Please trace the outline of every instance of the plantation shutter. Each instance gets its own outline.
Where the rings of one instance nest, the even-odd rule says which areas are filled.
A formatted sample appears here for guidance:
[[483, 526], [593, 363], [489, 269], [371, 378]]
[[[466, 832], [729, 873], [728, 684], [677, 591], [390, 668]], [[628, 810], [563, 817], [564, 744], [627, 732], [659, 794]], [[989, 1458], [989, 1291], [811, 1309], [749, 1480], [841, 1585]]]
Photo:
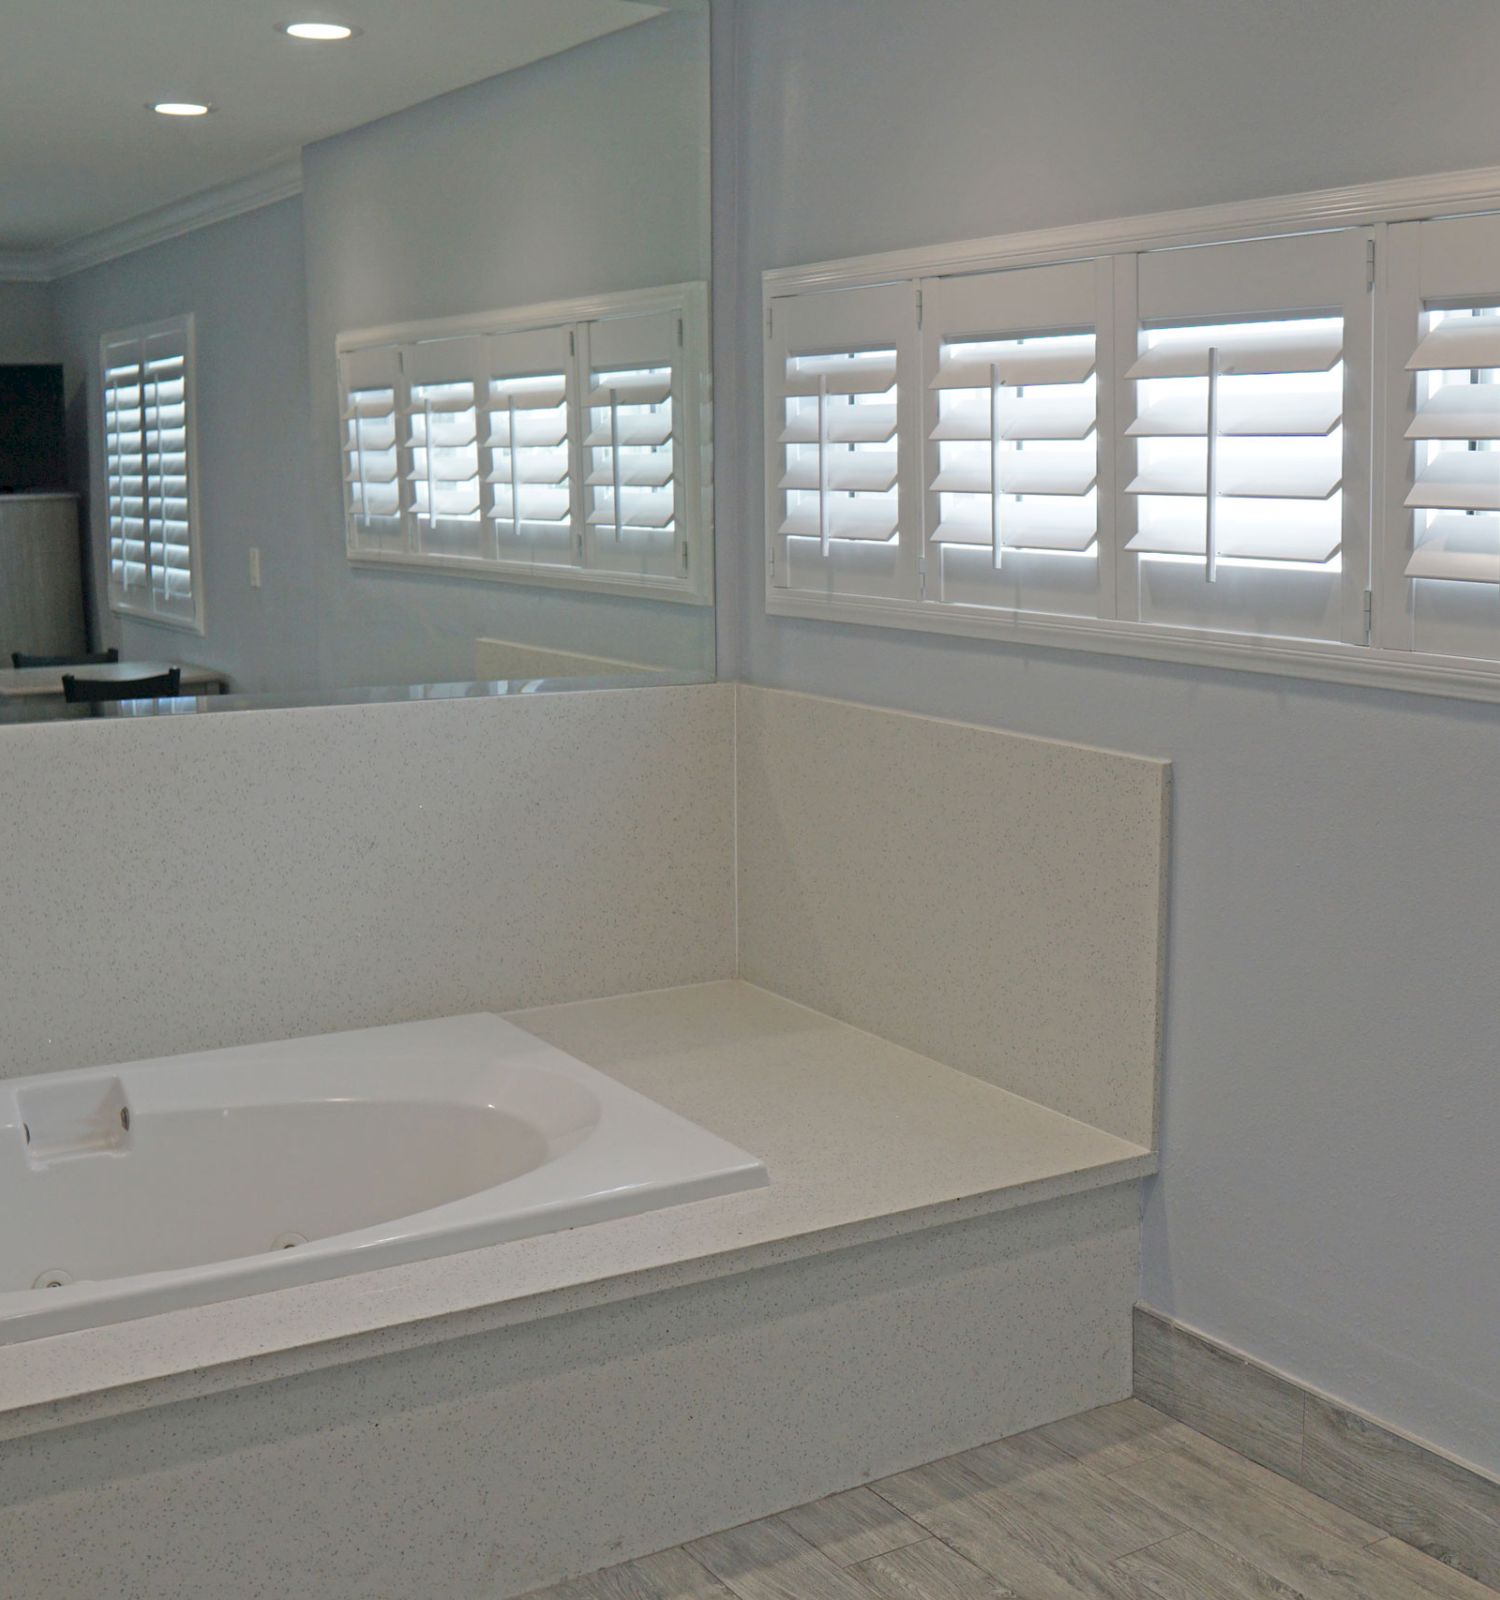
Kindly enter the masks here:
[[402, 385], [400, 350], [394, 346], [347, 351], [339, 358], [342, 399], [344, 485], [350, 553], [404, 549], [403, 504], [397, 411]]
[[1368, 321], [1363, 234], [1349, 231], [1147, 253], [1138, 260], [1139, 341], [1137, 355], [1124, 374], [1134, 390], [1134, 414], [1125, 435], [1134, 445], [1135, 465], [1126, 486], [1132, 526], [1126, 543], [1138, 584], [1131, 598], [1141, 621], [1360, 642], [1367, 539], [1358, 508], [1368, 468], [1361, 432], [1368, 422]]
[[912, 376], [917, 365], [915, 284], [901, 283], [777, 298], [771, 303], [767, 380], [768, 491], [771, 580], [775, 586], [833, 595], [916, 598], [920, 565], [917, 506], [905, 504], [900, 483], [916, 455], [914, 431], [906, 413], [914, 407]]
[[191, 317], [181, 317], [140, 329], [106, 335], [101, 344], [110, 602], [118, 610], [201, 629], [201, 602], [192, 480]]
[[401, 410], [405, 423], [404, 438], [417, 550], [422, 554], [473, 559], [493, 558], [492, 535], [482, 515], [479, 431], [482, 343], [478, 336], [422, 341], [406, 346], [401, 354], [407, 389]]
[[141, 342], [136, 335], [107, 336], [102, 345], [102, 385], [105, 438], [110, 603], [116, 606], [148, 606], [151, 589], [147, 550], [147, 535]]
[[1500, 584], [1500, 393], [1500, 307], [1441, 310], [1429, 314], [1429, 329], [1407, 362], [1408, 369], [1422, 375], [1420, 399], [1405, 436], [1423, 442], [1422, 461], [1404, 504], [1427, 513], [1406, 569], [1407, 576]]
[[1382, 642], [1427, 653], [1500, 660], [1500, 218], [1489, 216], [1395, 225], [1388, 231], [1391, 266], [1389, 345], [1392, 353], [1391, 438], [1388, 448], [1393, 588], [1405, 595], [1404, 615], [1394, 616]]
[[1100, 397], [1097, 327], [1108, 316], [1112, 277], [1110, 262], [1084, 262], [925, 281], [922, 286], [926, 420], [923, 475], [930, 559], [926, 598], [940, 602], [995, 605], [1021, 610], [1099, 615]]
[[633, 593], [698, 605], [712, 603], [710, 426], [706, 414], [707, 301], [704, 284], [684, 284], [383, 331], [367, 346], [356, 333], [339, 338], [349, 558], [480, 572], [486, 577]]
[[573, 565], [577, 558], [575, 488], [570, 426], [575, 406], [573, 372], [574, 329], [560, 327], [489, 335], [485, 341], [486, 393], [484, 431], [488, 516], [495, 531], [499, 559], [529, 561], [552, 565]]
[[676, 312], [596, 319], [583, 327], [586, 430], [583, 444], [587, 562], [592, 569], [644, 577], [685, 577], [687, 557], [680, 489], [680, 435], [686, 408], [682, 386], [683, 316]]

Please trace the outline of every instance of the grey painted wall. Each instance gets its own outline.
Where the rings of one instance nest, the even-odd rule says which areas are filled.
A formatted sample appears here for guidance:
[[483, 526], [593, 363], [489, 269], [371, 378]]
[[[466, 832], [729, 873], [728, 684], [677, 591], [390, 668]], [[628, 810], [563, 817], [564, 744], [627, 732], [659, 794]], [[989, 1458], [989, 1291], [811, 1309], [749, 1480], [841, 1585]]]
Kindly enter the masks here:
[[[53, 284], [55, 313], [65, 368], [74, 481], [88, 490], [96, 639], [119, 644], [125, 656], [202, 662], [230, 671], [237, 686], [273, 692], [316, 683], [318, 607], [311, 587], [309, 421], [301, 202], [293, 198], [72, 275]], [[96, 366], [99, 336], [104, 332], [188, 312], [194, 313], [199, 508], [205, 601], [205, 636], [113, 614], [103, 602], [106, 549]], [[262, 550], [262, 589], [249, 586], [249, 547]]]
[[1170, 757], [1176, 771], [1162, 1176], [1148, 1194], [1144, 1300], [1493, 1471], [1500, 1470], [1500, 1253], [1493, 1248], [1500, 1200], [1500, 1009], [1495, 976], [1500, 937], [1500, 709], [1068, 653], [765, 618], [761, 595], [759, 272], [768, 267], [1003, 231], [1500, 161], [1500, 114], [1489, 77], [1500, 46], [1500, 15], [1487, 0], [1134, 0], [738, 0], [715, 43], [717, 299], [734, 294], [735, 325], [719, 334], [721, 665], [752, 680]]
[[49, 285], [37, 282], [0, 281], [0, 364], [55, 362], [58, 358]]
[[317, 581], [326, 604], [324, 672], [329, 682], [411, 681], [471, 675], [475, 636], [489, 636], [664, 666], [700, 669], [712, 667], [714, 623], [709, 608], [349, 566], [343, 557], [335, 339], [340, 331], [704, 278], [708, 277], [708, 21], [706, 11], [690, 10], [657, 19], [313, 146], [304, 151], [315, 486], [314, 546], [322, 555]]

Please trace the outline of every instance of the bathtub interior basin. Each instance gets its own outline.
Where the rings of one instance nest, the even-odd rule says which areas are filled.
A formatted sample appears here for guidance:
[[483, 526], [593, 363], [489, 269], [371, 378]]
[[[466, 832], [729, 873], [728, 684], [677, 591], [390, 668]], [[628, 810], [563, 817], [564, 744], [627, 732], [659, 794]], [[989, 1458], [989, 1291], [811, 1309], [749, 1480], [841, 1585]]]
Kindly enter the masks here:
[[35, 1337], [568, 1228], [764, 1185], [768, 1177], [761, 1161], [494, 1015], [479, 1014], [8, 1081], [0, 1090], [0, 1287], [0, 1342]]

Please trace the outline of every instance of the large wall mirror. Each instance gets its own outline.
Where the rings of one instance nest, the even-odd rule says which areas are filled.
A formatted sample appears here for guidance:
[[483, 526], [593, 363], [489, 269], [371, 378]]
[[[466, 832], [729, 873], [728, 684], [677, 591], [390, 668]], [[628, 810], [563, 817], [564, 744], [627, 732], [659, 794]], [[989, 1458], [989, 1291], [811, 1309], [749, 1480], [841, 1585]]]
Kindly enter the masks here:
[[114, 715], [406, 694], [493, 693], [546, 681], [699, 676], [714, 671], [709, 334], [708, 0], [219, 0], [10, 0], [0, 26], [0, 721]]

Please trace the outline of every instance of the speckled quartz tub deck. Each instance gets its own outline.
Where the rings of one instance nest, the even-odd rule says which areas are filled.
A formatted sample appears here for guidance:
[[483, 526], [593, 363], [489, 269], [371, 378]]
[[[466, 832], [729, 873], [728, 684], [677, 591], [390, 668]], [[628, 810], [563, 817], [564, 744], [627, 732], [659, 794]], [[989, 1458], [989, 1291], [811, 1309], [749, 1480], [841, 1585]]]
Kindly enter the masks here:
[[512, 1021], [766, 1160], [770, 1188], [541, 1237], [17, 1345], [0, 1351], [0, 1437], [10, 1437], [424, 1345], [1120, 1183], [1155, 1170], [1151, 1151], [742, 982], [727, 981], [512, 1013]]

